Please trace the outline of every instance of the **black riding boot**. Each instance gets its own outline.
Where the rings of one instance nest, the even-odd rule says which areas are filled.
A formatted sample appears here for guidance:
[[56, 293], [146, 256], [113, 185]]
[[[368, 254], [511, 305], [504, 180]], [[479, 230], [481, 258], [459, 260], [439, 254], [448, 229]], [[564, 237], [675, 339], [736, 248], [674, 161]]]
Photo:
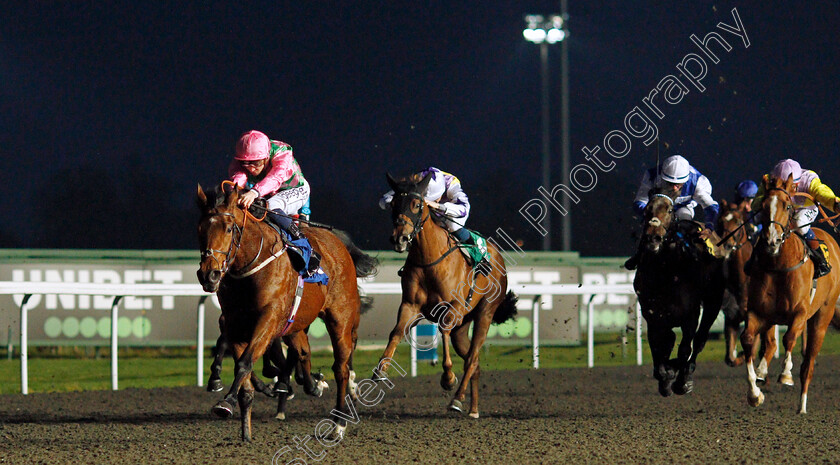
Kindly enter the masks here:
[[814, 239], [806, 241], [811, 251], [811, 256], [814, 262], [815, 267], [814, 278], [819, 278], [826, 275], [831, 271], [831, 267], [827, 261], [823, 250], [822, 250], [820, 241]]

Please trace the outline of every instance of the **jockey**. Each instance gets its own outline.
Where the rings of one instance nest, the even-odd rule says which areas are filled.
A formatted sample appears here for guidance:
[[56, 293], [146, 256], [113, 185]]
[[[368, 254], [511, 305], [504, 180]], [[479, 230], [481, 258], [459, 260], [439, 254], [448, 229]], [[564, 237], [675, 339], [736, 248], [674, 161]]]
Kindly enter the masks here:
[[[433, 167], [430, 167], [412, 176], [418, 182], [428, 175], [433, 176], [424, 194], [425, 202], [431, 209], [435, 221], [450, 232], [459, 242], [470, 245], [476, 245], [472, 236], [464, 226], [469, 216], [470, 210], [469, 199], [462, 189], [460, 182], [456, 176]], [[391, 203], [395, 192], [391, 190], [382, 196], [379, 202], [380, 209], [386, 210]], [[489, 265], [485, 257], [478, 265]]]
[[[642, 217], [649, 200], [649, 191], [655, 187], [664, 187], [678, 193], [674, 203], [675, 218], [683, 220], [692, 220], [695, 214], [694, 209], [699, 205], [703, 210], [705, 217], [705, 229], [700, 233], [700, 237], [709, 244], [709, 238], [719, 211], [719, 205], [712, 197], [712, 186], [708, 179], [698, 171], [683, 157], [679, 155], [674, 155], [665, 159], [659, 167], [649, 169], [644, 173], [634, 201], [633, 207], [636, 214]], [[636, 254], [625, 262], [625, 269], [632, 270], [636, 268], [640, 257], [642, 240], [640, 242]]]
[[[829, 187], [821, 182], [819, 177], [814, 171], [802, 169], [799, 163], [791, 159], [785, 159], [777, 163], [770, 174], [764, 177], [786, 180], [790, 176], [794, 182], [794, 192], [806, 193], [812, 196], [814, 200], [834, 211], [840, 207], [840, 200]], [[796, 227], [795, 231], [803, 237], [811, 250], [815, 265], [815, 279], [830, 273], [831, 269], [826, 256], [827, 251], [822, 250], [813, 230], [809, 226], [817, 219], [819, 212], [818, 207], [812, 200], [799, 196], [791, 196], [795, 210], [791, 221]], [[765, 193], [763, 184], [759, 189], [752, 205], [753, 210], [760, 210]], [[751, 265], [752, 259], [745, 266]]]
[[[288, 232], [293, 240], [305, 239], [291, 215], [296, 214], [304, 205], [308, 205], [310, 187], [303, 175], [299, 165], [293, 156], [292, 147], [284, 142], [269, 139], [263, 132], [252, 130], [242, 135], [236, 145], [234, 159], [229, 166], [229, 177], [238, 187], [250, 189], [240, 197], [239, 204], [247, 210], [258, 197], [265, 197], [268, 210], [267, 215], [272, 221]], [[320, 256], [312, 249], [307, 272], [311, 274], [319, 268]], [[290, 245], [290, 249], [302, 256], [304, 255], [296, 246]]]
[[736, 186], [734, 197], [734, 203], [737, 209], [744, 213], [746, 222], [746, 227], [748, 238], [752, 241], [763, 228], [756, 216], [749, 217], [752, 210], [751, 204], [756, 196], [759, 188], [753, 180], [744, 180]]

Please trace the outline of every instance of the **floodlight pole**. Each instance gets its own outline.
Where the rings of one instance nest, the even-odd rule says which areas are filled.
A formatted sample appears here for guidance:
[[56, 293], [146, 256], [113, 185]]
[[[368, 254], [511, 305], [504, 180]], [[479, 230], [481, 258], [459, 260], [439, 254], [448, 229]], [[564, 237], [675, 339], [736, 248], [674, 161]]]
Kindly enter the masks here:
[[[542, 94], [542, 184], [546, 190], [551, 191], [550, 176], [550, 128], [549, 113], [550, 107], [548, 58], [549, 46], [547, 42], [540, 43]], [[547, 232], [543, 239], [542, 247], [545, 252], [551, 250], [551, 208], [546, 208], [544, 220], [544, 226]]]
[[[565, 182], [570, 181], [570, 140], [569, 117], [569, 77], [568, 44], [568, 40], [561, 40], [561, 139], [561, 162], [562, 170], [561, 179]], [[562, 222], [562, 250], [567, 251], [571, 250], [571, 241], [572, 237], [571, 224], [571, 208], [569, 196], [565, 195], [562, 198], [562, 205], [566, 213], [563, 217]], [[563, 19], [563, 26], [565, 30], [568, 26], [567, 0], [561, 0], [561, 15]]]

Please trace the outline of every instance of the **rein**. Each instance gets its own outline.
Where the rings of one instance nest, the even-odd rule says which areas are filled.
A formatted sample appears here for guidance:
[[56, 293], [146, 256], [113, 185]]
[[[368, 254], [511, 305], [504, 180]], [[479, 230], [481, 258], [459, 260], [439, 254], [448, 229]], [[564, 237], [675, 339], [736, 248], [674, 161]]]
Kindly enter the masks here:
[[[776, 187], [771, 187], [766, 192], [780, 191], [786, 194], [790, 201], [788, 216], [788, 223], [784, 225], [770, 218], [769, 223], [778, 225], [782, 230], [782, 246], [795, 230], [790, 228], [790, 223], [792, 219], [794, 210], [793, 203], [793, 196], [805, 196], [813, 199], [810, 195], [802, 193], [795, 193], [792, 195], [784, 189]], [[778, 269], [761, 267], [763, 271], [770, 273], [787, 273], [795, 270], [801, 267], [808, 259], [808, 247], [803, 238], [799, 237], [803, 245], [803, 258], [797, 263], [789, 267]], [[756, 260], [756, 265], [760, 266], [758, 260]], [[813, 224], [813, 222], [808, 224]]]

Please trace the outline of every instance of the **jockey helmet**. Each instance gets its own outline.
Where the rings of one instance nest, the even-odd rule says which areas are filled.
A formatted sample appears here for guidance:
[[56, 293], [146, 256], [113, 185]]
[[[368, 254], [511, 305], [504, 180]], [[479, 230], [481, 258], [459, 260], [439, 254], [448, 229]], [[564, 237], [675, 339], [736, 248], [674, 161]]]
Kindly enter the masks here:
[[268, 137], [260, 131], [252, 130], [242, 135], [236, 145], [235, 154], [235, 159], [242, 161], [254, 161], [269, 158], [270, 144]]
[[736, 188], [736, 196], [740, 199], [753, 198], [757, 195], [758, 187], [756, 183], [751, 180], [745, 180], [738, 184]]
[[778, 162], [772, 170], [771, 175], [776, 178], [780, 179], [784, 181], [790, 176], [792, 176], [794, 182], [798, 182], [801, 176], [802, 170], [799, 163], [791, 159], [785, 159]]
[[683, 157], [679, 155], [674, 155], [665, 159], [662, 165], [661, 176], [664, 181], [674, 184], [680, 184], [684, 183], [688, 180], [690, 172], [690, 166], [687, 160]]

